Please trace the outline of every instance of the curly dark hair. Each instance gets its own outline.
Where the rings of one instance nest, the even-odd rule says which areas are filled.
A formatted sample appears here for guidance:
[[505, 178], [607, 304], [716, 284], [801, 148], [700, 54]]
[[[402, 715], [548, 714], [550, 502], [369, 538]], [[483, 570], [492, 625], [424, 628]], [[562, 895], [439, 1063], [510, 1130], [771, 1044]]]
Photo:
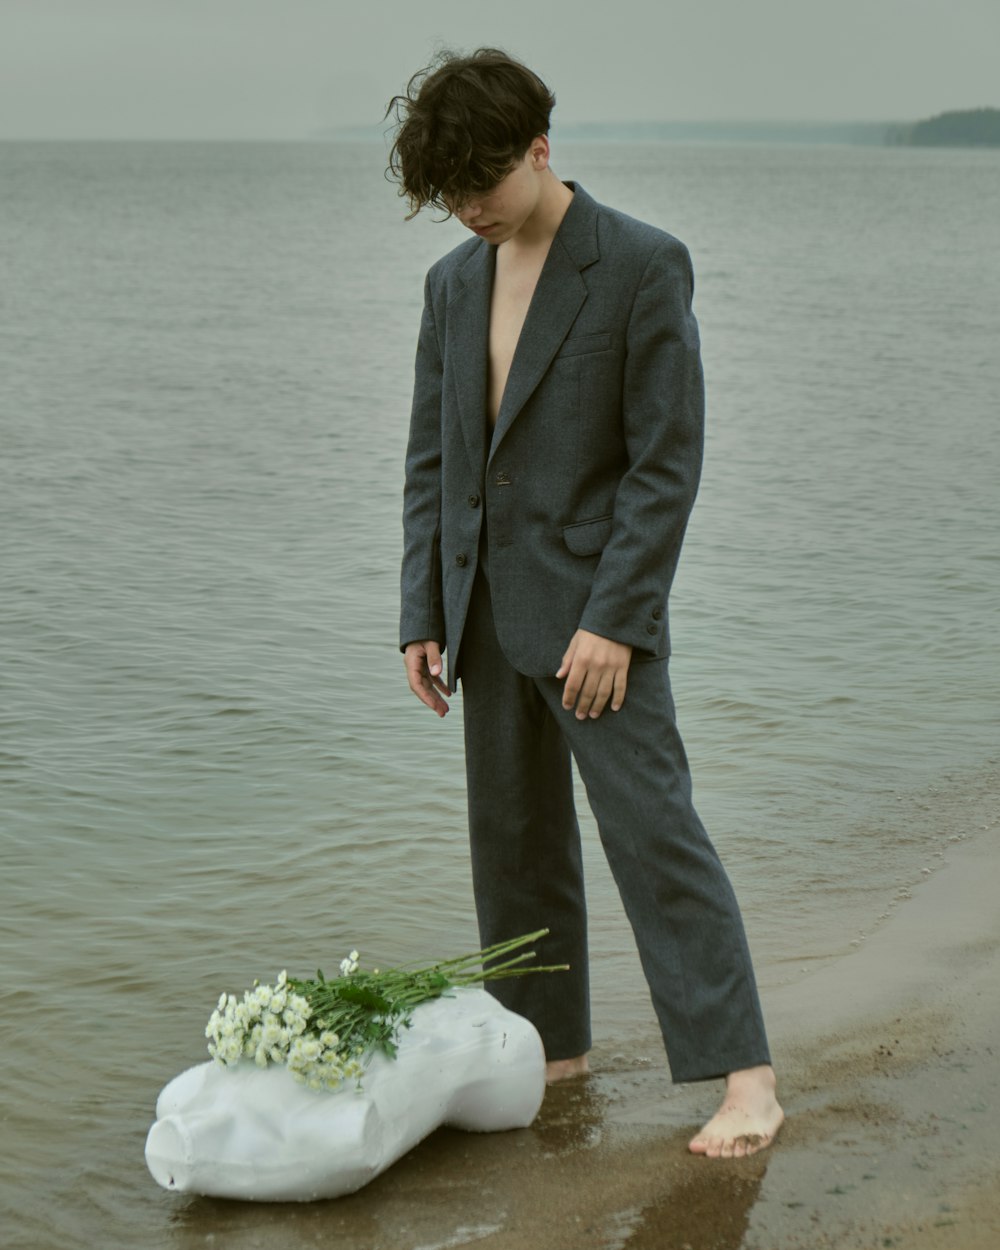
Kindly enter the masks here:
[[392, 98], [384, 117], [394, 116], [396, 128], [385, 177], [399, 183], [399, 194], [408, 199], [413, 217], [427, 204], [440, 209], [450, 216], [454, 208], [471, 197], [487, 193], [506, 176], [527, 151], [535, 137], [548, 133], [555, 97], [536, 74], [501, 50], [484, 46], [468, 56], [445, 50], [410, 79], [405, 94]]

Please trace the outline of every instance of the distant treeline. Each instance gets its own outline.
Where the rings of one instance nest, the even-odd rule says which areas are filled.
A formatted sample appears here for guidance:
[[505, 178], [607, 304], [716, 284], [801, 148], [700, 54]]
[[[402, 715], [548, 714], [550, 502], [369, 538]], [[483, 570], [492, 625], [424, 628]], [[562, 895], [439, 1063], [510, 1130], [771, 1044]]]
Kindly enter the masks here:
[[1000, 109], [988, 108], [947, 112], [913, 124], [890, 127], [887, 133], [887, 143], [921, 146], [1000, 146]]

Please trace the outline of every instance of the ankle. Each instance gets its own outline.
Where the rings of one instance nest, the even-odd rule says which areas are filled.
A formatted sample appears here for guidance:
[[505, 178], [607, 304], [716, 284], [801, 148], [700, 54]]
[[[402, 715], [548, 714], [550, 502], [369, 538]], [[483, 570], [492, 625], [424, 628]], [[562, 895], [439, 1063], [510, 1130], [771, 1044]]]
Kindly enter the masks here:
[[590, 1070], [587, 1053], [576, 1057], [549, 1061], [546, 1062], [545, 1078], [548, 1084], [554, 1083], [574, 1077], [587, 1074]]
[[735, 1071], [729, 1073], [726, 1078], [726, 1087], [727, 1093], [734, 1093], [739, 1091], [764, 1090], [772, 1094], [776, 1092], [776, 1075], [772, 1066], [768, 1065], [760, 1065]]

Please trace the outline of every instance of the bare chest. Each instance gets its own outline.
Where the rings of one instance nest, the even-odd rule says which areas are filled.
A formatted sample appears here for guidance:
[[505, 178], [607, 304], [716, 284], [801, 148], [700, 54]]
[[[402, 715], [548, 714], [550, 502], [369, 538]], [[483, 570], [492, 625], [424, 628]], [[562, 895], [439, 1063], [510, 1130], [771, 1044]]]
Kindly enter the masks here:
[[489, 364], [487, 406], [491, 425], [496, 423], [512, 362], [544, 260], [543, 256], [514, 265], [503, 264], [498, 256], [491, 299], [488, 353]]

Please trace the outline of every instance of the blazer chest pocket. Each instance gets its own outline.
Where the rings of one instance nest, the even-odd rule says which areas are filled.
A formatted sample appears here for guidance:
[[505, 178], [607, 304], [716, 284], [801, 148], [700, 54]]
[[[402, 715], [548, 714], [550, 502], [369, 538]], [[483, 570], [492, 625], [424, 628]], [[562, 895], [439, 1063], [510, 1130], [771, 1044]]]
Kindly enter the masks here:
[[567, 548], [574, 554], [580, 556], [588, 556], [600, 554], [611, 536], [613, 520], [611, 514], [569, 525], [563, 528], [563, 535]]
[[567, 338], [557, 354], [556, 359], [562, 359], [567, 357], [601, 352], [609, 350], [612, 346], [612, 336], [610, 332], [574, 336]]

